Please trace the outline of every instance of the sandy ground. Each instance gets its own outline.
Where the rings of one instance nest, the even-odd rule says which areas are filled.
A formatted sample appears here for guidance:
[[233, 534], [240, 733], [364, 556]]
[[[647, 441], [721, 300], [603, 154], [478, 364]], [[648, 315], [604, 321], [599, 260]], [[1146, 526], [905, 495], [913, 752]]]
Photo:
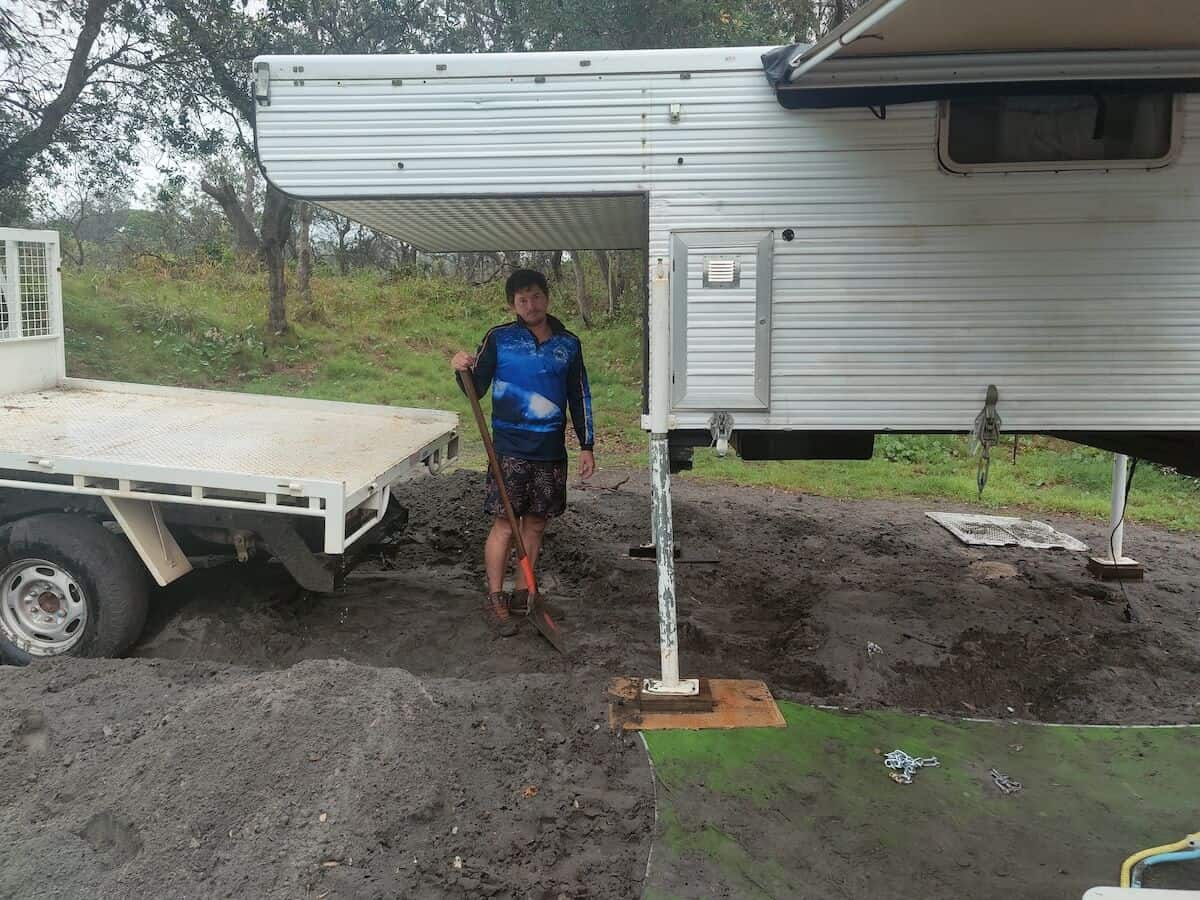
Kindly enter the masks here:
[[[544, 588], [569, 611], [572, 658], [561, 658], [527, 626], [512, 640], [491, 640], [477, 612], [482, 586], [482, 475], [460, 472], [411, 484], [399, 497], [412, 519], [396, 560], [373, 563], [336, 596], [303, 595], [272, 565], [234, 566], [198, 572], [157, 595], [147, 632], [128, 660], [0, 670], [0, 776], [10, 788], [0, 815], [0, 897], [40, 895], [359, 897], [416, 896], [631, 897], [640, 895], [654, 809], [641, 745], [603, 729], [605, 681], [613, 674], [654, 674], [658, 664], [654, 564], [624, 559], [626, 548], [648, 539], [649, 497], [643, 473], [607, 471], [572, 491], [570, 512], [551, 527], [541, 568]], [[1126, 621], [1126, 594], [1087, 575], [1083, 556], [1045, 551], [971, 550], [922, 515], [933, 503], [850, 502], [678, 480], [674, 494], [677, 536], [687, 554], [720, 560], [677, 567], [682, 658], [687, 673], [762, 678], [780, 695], [807, 702], [1049, 721], [1198, 722], [1195, 680], [1200, 671], [1200, 631], [1194, 603], [1200, 580], [1200, 541], [1134, 525], [1127, 529], [1126, 550], [1148, 566], [1148, 579], [1126, 589], [1136, 620]], [[1042, 517], [1096, 547], [1103, 544], [1104, 523]]]
[[0, 818], [0, 897], [356, 897], [631, 897], [640, 893], [653, 814], [645, 756], [641, 746], [602, 727], [604, 707], [570, 677], [527, 675], [473, 682], [415, 677], [402, 669], [362, 666], [340, 661], [313, 661], [266, 672], [201, 662], [78, 660], [59, 666], [7, 671], [0, 685], [0, 776], [8, 787]]
[[[1200, 539], [1137, 526], [1127, 527], [1126, 550], [1148, 566], [1148, 579], [1125, 588], [1096, 581], [1085, 570], [1086, 554], [1014, 549], [968, 549], [922, 513], [945, 506], [917, 502], [845, 501], [676, 479], [673, 492], [677, 535], [686, 555], [719, 559], [718, 564], [681, 564], [676, 568], [683, 670], [704, 675], [761, 678], [774, 690], [793, 699], [851, 706], [886, 706], [951, 714], [1094, 723], [1200, 722], [1200, 701], [1192, 687], [1200, 670], [1200, 626], [1195, 603], [1200, 581]], [[654, 563], [624, 559], [629, 546], [648, 540], [649, 488], [642, 472], [603, 472], [584, 490], [572, 489], [569, 512], [550, 527], [540, 569], [544, 590], [567, 610], [573, 658], [562, 659], [530, 629], [518, 637], [493, 644], [475, 610], [482, 592], [482, 543], [488, 524], [480, 516], [481, 475], [461, 472], [412, 484], [399, 499], [411, 510], [410, 527], [387, 579], [358, 578], [334, 597], [302, 597], [272, 569], [216, 569], [190, 576], [163, 594], [135, 656], [208, 659], [258, 667], [287, 666], [304, 659], [335, 657], [366, 665], [402, 667], [418, 675], [472, 679], [515, 673], [569, 673], [584, 665], [615, 674], [653, 674], [658, 668], [656, 578]], [[1094, 547], [1104, 546], [1103, 522], [1041, 516]], [[1125, 621], [1126, 598], [1137, 620]]]

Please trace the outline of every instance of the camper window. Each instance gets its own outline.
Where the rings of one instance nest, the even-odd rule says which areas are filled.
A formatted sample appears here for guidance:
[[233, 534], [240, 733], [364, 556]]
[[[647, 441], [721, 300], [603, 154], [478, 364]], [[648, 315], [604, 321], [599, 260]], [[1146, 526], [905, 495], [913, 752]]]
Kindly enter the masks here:
[[997, 96], [952, 99], [942, 104], [939, 119], [939, 140], [942, 165], [954, 172], [1006, 172], [1042, 170], [1155, 167], [1168, 163], [1177, 142], [1177, 117], [1171, 94], [1099, 94], [1095, 95]]

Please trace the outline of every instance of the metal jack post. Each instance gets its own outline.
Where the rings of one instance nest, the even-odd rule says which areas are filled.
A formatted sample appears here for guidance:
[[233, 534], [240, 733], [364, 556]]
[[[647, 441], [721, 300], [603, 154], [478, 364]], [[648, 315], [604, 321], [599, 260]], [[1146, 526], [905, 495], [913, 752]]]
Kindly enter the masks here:
[[670, 302], [669, 279], [663, 260], [659, 258], [651, 285], [650, 304], [650, 450], [653, 535], [657, 560], [661, 679], [646, 678], [641, 682], [640, 700], [644, 706], [675, 704], [681, 709], [697, 706], [712, 709], [711, 694], [702, 691], [700, 678], [680, 679], [679, 670], [675, 583], [675, 567], [668, 441], [671, 372], [670, 367]]
[[1110, 528], [1105, 549], [1108, 553], [1104, 556], [1090, 557], [1087, 568], [1094, 575], [1105, 580], [1138, 580], [1144, 577], [1144, 567], [1137, 560], [1123, 556], [1123, 534], [1128, 471], [1128, 457], [1123, 454], [1114, 454], [1113, 459]]

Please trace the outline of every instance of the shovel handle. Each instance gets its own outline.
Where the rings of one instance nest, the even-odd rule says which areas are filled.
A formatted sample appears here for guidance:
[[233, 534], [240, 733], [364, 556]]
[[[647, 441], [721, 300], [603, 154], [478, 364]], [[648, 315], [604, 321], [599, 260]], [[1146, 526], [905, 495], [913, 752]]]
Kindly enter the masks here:
[[526, 552], [520, 529], [520, 524], [514, 512], [507, 490], [500, 464], [480, 402], [471, 370], [460, 372], [460, 381], [470, 402], [477, 426], [484, 444], [491, 472], [512, 531], [518, 554], [518, 559], [526, 579], [528, 589], [532, 595], [538, 593], [532, 565]]

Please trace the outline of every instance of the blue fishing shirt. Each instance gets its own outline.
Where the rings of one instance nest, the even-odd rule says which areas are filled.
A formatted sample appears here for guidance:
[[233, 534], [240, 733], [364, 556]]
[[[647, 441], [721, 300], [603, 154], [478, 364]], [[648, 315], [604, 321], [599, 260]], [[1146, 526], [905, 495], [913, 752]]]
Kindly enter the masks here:
[[520, 319], [494, 327], [483, 337], [472, 376], [479, 396], [492, 386], [492, 439], [499, 455], [531, 460], [559, 461], [567, 458], [565, 442], [566, 412], [568, 407], [581, 450], [593, 450], [594, 438], [590, 391], [579, 338], [568, 330], [554, 316], [546, 316], [552, 333], [546, 341], [540, 342]]

